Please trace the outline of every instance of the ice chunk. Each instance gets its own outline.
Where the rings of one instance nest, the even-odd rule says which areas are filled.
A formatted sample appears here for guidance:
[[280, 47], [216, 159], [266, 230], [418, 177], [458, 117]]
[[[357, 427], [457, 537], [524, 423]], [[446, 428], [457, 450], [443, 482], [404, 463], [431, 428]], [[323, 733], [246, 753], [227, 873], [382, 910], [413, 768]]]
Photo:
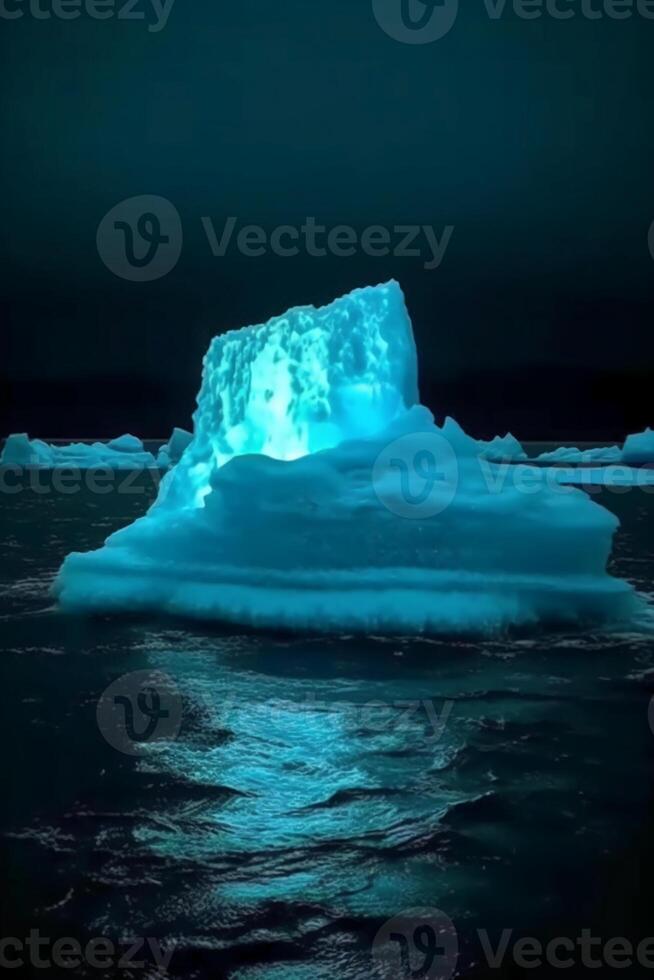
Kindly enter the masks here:
[[480, 456], [491, 461], [520, 461], [528, 458], [526, 453], [521, 444], [510, 432], [503, 436], [497, 436], [489, 442], [479, 441], [479, 446]]
[[462, 451], [464, 455], [475, 455], [479, 458], [494, 462], [527, 460], [527, 455], [519, 441], [512, 434], [508, 433], [504, 436], [496, 436], [492, 441], [476, 440], [466, 434], [456, 421], [448, 417], [445, 421], [443, 428], [443, 433], [457, 451]]
[[160, 448], [157, 458], [157, 465], [161, 468], [165, 468], [178, 463], [183, 453], [193, 439], [192, 433], [180, 428], [175, 427], [171, 436], [168, 442]]
[[73, 610], [161, 610], [258, 626], [330, 631], [351, 630], [382, 632], [490, 631], [547, 620], [563, 622], [627, 618], [638, 605], [631, 587], [605, 572], [617, 519], [579, 490], [542, 484], [534, 494], [495, 477], [497, 465], [479, 459], [479, 445], [450, 418], [441, 429], [416, 401], [416, 366], [411, 329], [398, 286], [391, 284], [354, 293], [321, 310], [297, 309], [264, 325], [216, 338], [206, 356], [193, 442], [160, 486], [161, 501], [142, 519], [112, 535], [98, 552], [69, 555], [55, 585], [62, 607]]
[[198, 505], [209, 490], [213, 473], [235, 455], [258, 453], [280, 460], [293, 460], [307, 454], [338, 445], [345, 438], [372, 436], [418, 400], [416, 354], [411, 325], [400, 286], [393, 281], [379, 287], [358, 289], [322, 308], [297, 307], [264, 323], [215, 337], [204, 360], [203, 380], [194, 417], [194, 439], [166, 484], [165, 505], [173, 507]]
[[0, 465], [11, 465], [25, 467], [92, 469], [90, 468], [137, 469], [155, 467], [156, 462], [152, 454], [145, 451], [143, 443], [135, 437], [128, 434], [117, 438], [106, 444], [98, 442], [92, 444], [84, 443], [75, 443], [67, 445], [51, 445], [39, 439], [30, 440], [26, 433], [10, 435], [5, 443], [0, 460]]
[[141, 453], [145, 451], [142, 441], [136, 437], [130, 434], [125, 434], [107, 443], [107, 449], [125, 453]]
[[541, 462], [587, 464], [616, 463], [621, 461], [622, 455], [619, 446], [613, 446], [582, 450], [574, 447], [560, 447], [555, 450], [543, 453], [536, 457], [537, 461]]
[[647, 429], [643, 432], [628, 436], [622, 449], [617, 446], [595, 448], [582, 450], [572, 447], [560, 447], [552, 451], [543, 453], [536, 457], [537, 462], [585, 464], [605, 464], [622, 463], [626, 465], [637, 466], [654, 463], [654, 431]]
[[6, 440], [0, 459], [0, 465], [31, 466], [51, 466], [53, 458], [52, 449], [48, 444], [40, 440], [30, 440], [27, 433], [11, 434]]
[[642, 432], [637, 434], [629, 435], [625, 442], [622, 453], [622, 461], [629, 465], [641, 465], [654, 463], [654, 432], [649, 427]]

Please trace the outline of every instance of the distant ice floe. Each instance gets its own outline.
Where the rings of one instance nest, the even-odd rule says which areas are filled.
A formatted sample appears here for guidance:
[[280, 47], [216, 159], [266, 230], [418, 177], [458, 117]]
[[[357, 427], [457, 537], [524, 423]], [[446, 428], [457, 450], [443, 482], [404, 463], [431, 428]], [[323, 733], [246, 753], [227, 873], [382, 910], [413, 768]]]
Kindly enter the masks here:
[[167, 469], [176, 464], [192, 439], [192, 434], [180, 428], [175, 428], [168, 442], [162, 446], [156, 457], [145, 449], [143, 442], [132, 434], [125, 434], [106, 443], [74, 443], [67, 445], [50, 444], [38, 439], [30, 439], [26, 433], [9, 435], [0, 455], [0, 465], [54, 469], [89, 469], [102, 468], [115, 470], [156, 468]]
[[503, 436], [497, 436], [493, 439], [487, 442], [482, 440], [478, 441], [479, 451], [480, 457], [488, 460], [497, 462], [508, 461], [519, 461], [526, 460], [528, 456], [521, 444], [510, 432]]
[[128, 433], [106, 443], [73, 443], [69, 445], [52, 445], [38, 439], [30, 439], [26, 433], [10, 435], [5, 443], [0, 459], [0, 465], [9, 465], [27, 467], [93, 469], [91, 468], [132, 469], [153, 468], [158, 465], [153, 455], [145, 449], [141, 440]]
[[603, 464], [618, 463], [622, 461], [622, 450], [617, 446], [605, 447], [581, 450], [573, 447], [560, 447], [552, 451], [542, 453], [536, 459], [540, 462], [583, 464]]
[[639, 466], [654, 464], [654, 432], [648, 428], [643, 432], [628, 436], [622, 449], [618, 446], [602, 447], [582, 450], [574, 447], [561, 447], [553, 451], [544, 453], [535, 458], [537, 462], [568, 463], [583, 465], [623, 464], [627, 466]]

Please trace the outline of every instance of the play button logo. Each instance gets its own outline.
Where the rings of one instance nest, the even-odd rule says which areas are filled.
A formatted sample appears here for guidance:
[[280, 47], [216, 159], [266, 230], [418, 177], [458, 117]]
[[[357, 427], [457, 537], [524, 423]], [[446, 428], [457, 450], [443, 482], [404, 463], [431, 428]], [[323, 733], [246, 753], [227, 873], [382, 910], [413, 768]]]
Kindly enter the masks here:
[[458, 0], [372, 0], [374, 15], [381, 28], [393, 39], [409, 44], [426, 44], [431, 43], [445, 36], [454, 25], [458, 12]]

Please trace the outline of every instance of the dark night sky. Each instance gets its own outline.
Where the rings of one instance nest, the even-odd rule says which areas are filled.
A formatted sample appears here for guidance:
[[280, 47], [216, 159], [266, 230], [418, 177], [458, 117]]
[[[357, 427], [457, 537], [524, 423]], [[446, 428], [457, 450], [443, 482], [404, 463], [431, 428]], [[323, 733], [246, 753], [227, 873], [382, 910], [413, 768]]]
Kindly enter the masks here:
[[[24, 18], [0, 23], [3, 218], [0, 245], [2, 435], [25, 428], [37, 436], [112, 436], [127, 429], [144, 436], [165, 435], [174, 423], [189, 425], [204, 352], [212, 335], [308, 303], [322, 304], [354, 287], [396, 277], [405, 290], [420, 352], [423, 400], [440, 416], [451, 412], [478, 437], [510, 429], [523, 438], [612, 438], [654, 422], [652, 398], [654, 262], [648, 248], [648, 230], [654, 218], [654, 20], [521, 19], [509, 8], [496, 22], [488, 17], [482, 0], [465, 0], [450, 34], [430, 45], [401, 44], [381, 31], [368, 0], [176, 0], [165, 29], [153, 34], [143, 21]], [[440, 268], [428, 271], [417, 257], [246, 257], [233, 248], [222, 259], [212, 256], [200, 219], [209, 215], [219, 229], [230, 214], [242, 224], [300, 225], [309, 214], [325, 225], [424, 224], [455, 229]], [[124, 198], [159, 194], [174, 203], [182, 219], [185, 245], [171, 273], [153, 282], [130, 282], [113, 275], [97, 255], [96, 232], [103, 215]]]

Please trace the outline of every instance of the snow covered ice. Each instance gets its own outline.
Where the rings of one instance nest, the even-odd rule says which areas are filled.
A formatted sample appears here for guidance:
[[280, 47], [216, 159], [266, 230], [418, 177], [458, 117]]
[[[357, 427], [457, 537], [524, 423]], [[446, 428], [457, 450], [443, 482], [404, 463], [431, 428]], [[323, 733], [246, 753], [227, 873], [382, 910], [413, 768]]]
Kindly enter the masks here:
[[392, 282], [355, 291], [323, 308], [301, 307], [271, 321], [214, 338], [205, 360], [193, 439], [161, 485], [159, 498], [145, 517], [111, 536], [99, 551], [68, 556], [55, 585], [62, 607], [72, 610], [161, 610], [258, 626], [314, 630], [386, 632], [490, 631], [542, 621], [575, 622], [628, 619], [638, 603], [630, 586], [605, 572], [618, 520], [578, 489], [560, 493], [545, 485], [528, 494], [506, 482], [494, 483], [479, 464], [479, 444], [450, 419], [439, 427], [429, 411], [418, 404], [416, 355], [411, 326], [400, 287]]

